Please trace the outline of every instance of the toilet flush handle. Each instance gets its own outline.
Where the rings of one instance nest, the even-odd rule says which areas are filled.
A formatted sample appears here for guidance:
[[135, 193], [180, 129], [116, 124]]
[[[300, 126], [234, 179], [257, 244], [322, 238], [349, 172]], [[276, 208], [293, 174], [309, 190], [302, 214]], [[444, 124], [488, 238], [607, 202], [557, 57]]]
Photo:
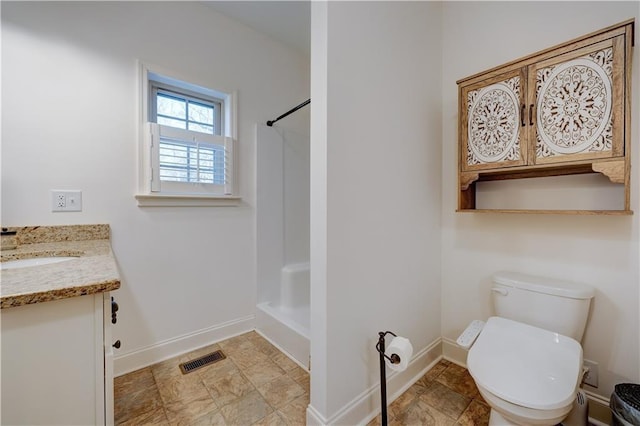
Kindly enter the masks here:
[[490, 290], [497, 293], [499, 293], [500, 295], [507, 296], [508, 294], [508, 290], [504, 288], [499, 288], [495, 287]]

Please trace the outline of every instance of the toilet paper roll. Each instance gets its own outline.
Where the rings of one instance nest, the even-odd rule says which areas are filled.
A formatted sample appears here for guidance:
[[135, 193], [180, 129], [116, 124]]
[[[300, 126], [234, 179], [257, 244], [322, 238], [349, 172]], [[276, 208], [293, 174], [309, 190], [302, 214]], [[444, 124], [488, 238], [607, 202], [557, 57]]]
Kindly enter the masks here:
[[385, 359], [386, 363], [392, 370], [399, 371], [404, 371], [407, 367], [412, 355], [413, 351], [412, 345], [409, 340], [409, 339], [399, 336], [393, 338], [388, 346], [385, 351], [385, 353], [389, 358], [393, 354], [397, 354], [400, 358], [400, 362], [396, 364], [392, 364], [389, 359]]

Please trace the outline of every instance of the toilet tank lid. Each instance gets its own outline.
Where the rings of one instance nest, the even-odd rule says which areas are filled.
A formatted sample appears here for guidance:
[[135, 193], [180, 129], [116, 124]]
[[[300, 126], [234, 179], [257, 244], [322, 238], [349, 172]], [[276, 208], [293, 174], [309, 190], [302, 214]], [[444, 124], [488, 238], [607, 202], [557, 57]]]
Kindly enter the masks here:
[[541, 293], [571, 298], [578, 299], [590, 299], [594, 297], [595, 291], [593, 287], [583, 283], [537, 276], [515, 272], [507, 271], [498, 271], [493, 276], [493, 281], [498, 284]]

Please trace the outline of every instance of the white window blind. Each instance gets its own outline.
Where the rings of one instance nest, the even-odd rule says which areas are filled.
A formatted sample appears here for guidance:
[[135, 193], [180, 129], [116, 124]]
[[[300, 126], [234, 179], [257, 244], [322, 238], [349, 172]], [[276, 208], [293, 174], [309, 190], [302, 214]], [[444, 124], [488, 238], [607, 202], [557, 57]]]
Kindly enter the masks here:
[[229, 137], [196, 132], [155, 123], [149, 123], [151, 170], [151, 191], [169, 193], [194, 193], [227, 195], [232, 194], [233, 160], [233, 139]]

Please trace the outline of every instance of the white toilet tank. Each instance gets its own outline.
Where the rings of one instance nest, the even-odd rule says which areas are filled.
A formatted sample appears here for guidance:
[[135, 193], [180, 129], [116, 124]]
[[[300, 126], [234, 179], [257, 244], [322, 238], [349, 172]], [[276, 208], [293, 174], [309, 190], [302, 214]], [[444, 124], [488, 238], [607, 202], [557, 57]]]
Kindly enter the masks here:
[[501, 271], [494, 274], [493, 279], [492, 297], [496, 315], [538, 327], [570, 337], [580, 342], [582, 338], [586, 324], [591, 300], [595, 294], [595, 290], [586, 284], [542, 277], [506, 271]]

